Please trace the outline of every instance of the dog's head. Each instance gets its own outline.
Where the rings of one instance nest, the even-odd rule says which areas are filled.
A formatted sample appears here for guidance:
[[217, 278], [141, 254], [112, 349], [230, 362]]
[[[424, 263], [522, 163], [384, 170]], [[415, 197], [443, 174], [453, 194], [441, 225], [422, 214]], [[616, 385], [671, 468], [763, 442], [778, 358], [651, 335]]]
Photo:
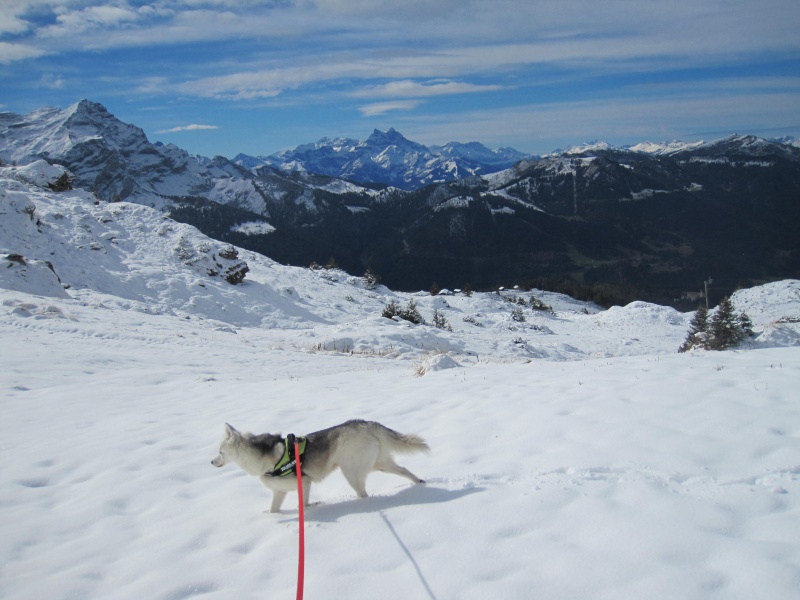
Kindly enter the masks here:
[[211, 461], [211, 464], [217, 467], [221, 467], [236, 459], [239, 442], [241, 438], [240, 432], [230, 425], [225, 423], [225, 436], [222, 441], [219, 448], [219, 453], [217, 457]]

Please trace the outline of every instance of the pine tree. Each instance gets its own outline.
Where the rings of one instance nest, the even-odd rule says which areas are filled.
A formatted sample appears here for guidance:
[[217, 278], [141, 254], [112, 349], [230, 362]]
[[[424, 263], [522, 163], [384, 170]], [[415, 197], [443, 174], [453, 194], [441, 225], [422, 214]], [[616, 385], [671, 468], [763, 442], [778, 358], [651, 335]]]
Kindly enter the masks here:
[[448, 331], [452, 331], [452, 327], [449, 323], [444, 315], [435, 307], [433, 315], [432, 323], [434, 327]]
[[374, 290], [378, 285], [380, 281], [380, 277], [370, 268], [368, 268], [362, 277], [362, 282], [365, 289], [370, 290]]
[[712, 350], [724, 350], [735, 347], [744, 340], [753, 335], [752, 322], [746, 312], [741, 312], [736, 316], [731, 300], [726, 297], [720, 303], [710, 318], [707, 310], [702, 306], [698, 308], [690, 324], [690, 329], [686, 339], [680, 347], [678, 352], [685, 352], [693, 348], [698, 348]]
[[412, 323], [417, 324], [425, 324], [424, 319], [418, 309], [416, 303], [413, 299], [410, 299], [407, 305], [399, 314], [400, 317]]
[[740, 332], [740, 342], [754, 335], [753, 328], [753, 324], [749, 316], [743, 311], [739, 313], [737, 318]]
[[529, 301], [529, 305], [532, 309], [542, 311], [553, 312], [553, 308], [542, 301], [542, 300], [532, 295]]
[[384, 308], [382, 312], [382, 316], [386, 318], [392, 318], [400, 314], [400, 308], [398, 304], [395, 300], [390, 300], [388, 304]]
[[708, 329], [710, 336], [710, 349], [717, 350], [725, 350], [733, 347], [737, 345], [741, 339], [738, 321], [732, 304], [728, 297], [723, 298], [709, 322]]
[[708, 341], [707, 335], [708, 325], [708, 311], [704, 305], [699, 305], [690, 323], [690, 328], [685, 340], [679, 349], [679, 352], [685, 352], [694, 348], [708, 349], [707, 343]]

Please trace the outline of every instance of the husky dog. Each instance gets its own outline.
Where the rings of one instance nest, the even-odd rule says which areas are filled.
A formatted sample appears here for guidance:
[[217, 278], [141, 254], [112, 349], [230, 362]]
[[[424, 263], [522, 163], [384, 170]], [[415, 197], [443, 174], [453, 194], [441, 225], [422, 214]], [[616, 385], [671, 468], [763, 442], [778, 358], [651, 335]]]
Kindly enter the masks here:
[[[399, 453], [430, 452], [430, 447], [419, 436], [402, 434], [373, 421], [351, 420], [342, 424], [309, 434], [305, 438], [305, 451], [301, 450], [301, 469], [303, 477], [304, 504], [308, 505], [311, 483], [319, 482], [338, 467], [360, 498], [367, 497], [364, 481], [371, 471], [381, 471], [402, 476], [417, 484], [425, 482], [405, 468], [396, 464], [391, 456], [393, 452]], [[288, 469], [278, 463], [288, 463], [294, 454], [287, 447], [287, 439], [278, 434], [267, 433], [258, 435], [238, 431], [226, 422], [225, 436], [220, 445], [219, 455], [210, 463], [218, 468], [233, 461], [250, 475], [257, 476], [263, 485], [273, 491], [270, 513], [278, 512], [288, 492], [297, 489], [296, 473], [291, 462]]]

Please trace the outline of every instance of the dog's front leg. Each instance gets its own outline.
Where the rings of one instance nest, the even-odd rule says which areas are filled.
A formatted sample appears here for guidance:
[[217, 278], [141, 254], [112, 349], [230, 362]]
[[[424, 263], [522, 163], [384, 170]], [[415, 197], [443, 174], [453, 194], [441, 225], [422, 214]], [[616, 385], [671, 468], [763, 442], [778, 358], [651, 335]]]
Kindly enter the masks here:
[[273, 494], [272, 501], [270, 508], [270, 513], [275, 513], [279, 512], [281, 506], [284, 500], [286, 495], [286, 491], [277, 491], [273, 490]]

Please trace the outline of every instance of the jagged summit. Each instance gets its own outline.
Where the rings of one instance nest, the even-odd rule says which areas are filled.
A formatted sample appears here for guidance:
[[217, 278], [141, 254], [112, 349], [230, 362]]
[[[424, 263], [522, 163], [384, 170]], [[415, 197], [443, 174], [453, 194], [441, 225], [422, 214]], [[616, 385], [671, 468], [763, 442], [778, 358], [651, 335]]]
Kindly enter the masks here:
[[[176, 146], [151, 143], [141, 128], [121, 121], [100, 104], [84, 99], [62, 110], [55, 108], [43, 108], [26, 115], [5, 114], [0, 121], [0, 160], [9, 163], [27, 164], [40, 159], [66, 167], [76, 176], [75, 185], [92, 191], [103, 200], [124, 199], [161, 208], [168, 206], [173, 198], [200, 196], [224, 202], [233, 201], [256, 212], [264, 211], [264, 198], [249, 180], [252, 176], [226, 159], [211, 161], [194, 157]], [[244, 180], [231, 184], [231, 179], [237, 175]]]
[[359, 141], [347, 138], [323, 138], [313, 143], [302, 144], [291, 150], [282, 151], [266, 157], [256, 157], [240, 154], [233, 161], [247, 168], [255, 168], [261, 165], [269, 165], [285, 171], [297, 171], [321, 174], [362, 183], [380, 183], [407, 190], [413, 190], [429, 184], [446, 182], [462, 177], [492, 173], [509, 167], [528, 155], [509, 148], [490, 150], [477, 142], [464, 143], [452, 142], [444, 146], [429, 147], [408, 139], [393, 127], [384, 132], [375, 128], [366, 140]]
[[66, 109], [64, 112], [74, 115], [90, 117], [90, 116], [113, 117], [106, 107], [99, 103], [97, 103], [87, 99], [82, 99], [77, 102]]

